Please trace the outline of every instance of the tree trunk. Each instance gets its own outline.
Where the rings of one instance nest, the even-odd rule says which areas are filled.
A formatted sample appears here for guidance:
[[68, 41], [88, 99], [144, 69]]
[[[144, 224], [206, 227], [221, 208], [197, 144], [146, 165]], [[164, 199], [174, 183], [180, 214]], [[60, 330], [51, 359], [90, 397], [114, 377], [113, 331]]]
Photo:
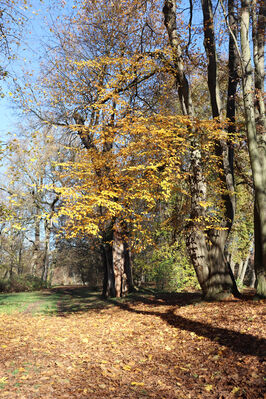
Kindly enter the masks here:
[[128, 289], [127, 276], [125, 272], [125, 264], [124, 247], [124, 243], [120, 228], [118, 225], [115, 225], [113, 235], [113, 265], [115, 284], [115, 296], [118, 297], [124, 296], [127, 293]]
[[104, 269], [103, 295], [105, 298], [110, 297], [119, 297], [124, 296], [129, 292], [131, 292], [134, 288], [132, 276], [130, 248], [125, 240], [125, 231], [123, 231], [122, 225], [118, 221], [113, 223], [108, 232], [104, 233], [104, 241], [102, 244], [102, 257]]
[[18, 274], [21, 275], [23, 274], [23, 269], [22, 256], [23, 248], [22, 244], [23, 244], [21, 239], [19, 246], [18, 262]]
[[124, 240], [124, 255], [125, 269], [125, 273], [127, 277], [128, 290], [129, 292], [133, 292], [135, 289], [133, 280], [132, 267], [132, 260], [131, 251], [127, 241]]
[[[224, 255], [224, 248], [221, 243], [224, 245], [224, 238], [216, 232], [212, 234], [212, 241], [211, 245], [204, 230], [205, 208], [200, 204], [206, 201], [207, 188], [202, 166], [202, 161], [200, 145], [197, 142], [197, 132], [192, 128], [194, 137], [190, 156], [191, 162], [190, 167], [191, 175], [190, 180], [191, 202], [191, 212], [189, 229], [189, 233], [186, 240], [188, 252], [197, 275], [204, 297], [211, 299], [219, 298], [222, 295], [234, 292], [235, 286], [232, 273], [231, 274]], [[184, 72], [184, 66], [180, 41], [177, 31], [176, 20], [176, 2], [173, 0], [165, 0], [163, 11], [165, 19], [165, 23], [173, 53], [173, 57], [175, 68], [175, 76], [178, 88], [179, 98], [182, 106], [183, 114], [190, 116], [193, 122], [194, 113], [192, 100], [188, 81]], [[217, 81], [216, 76], [214, 82], [211, 81], [214, 72], [216, 73], [215, 65], [209, 62], [208, 74], [209, 78], [209, 82], [212, 87], [211, 92], [215, 91], [215, 98], [212, 97], [212, 108], [217, 108], [215, 112], [218, 117], [220, 110], [217, 94]], [[214, 61], [217, 56], [214, 53]]]
[[[226, 260], [226, 250], [227, 242], [234, 218], [235, 212], [234, 178], [233, 169], [233, 149], [230, 140], [223, 142], [217, 140], [215, 144], [215, 152], [219, 160], [219, 178], [226, 192], [222, 194], [222, 199], [225, 206], [225, 218], [219, 222], [224, 229], [208, 232], [208, 236], [213, 245], [210, 251], [210, 267], [211, 281], [214, 277], [215, 282], [221, 285], [224, 291], [232, 291], [235, 295], [239, 295], [232, 271], [230, 269], [230, 265]], [[204, 26], [204, 45], [208, 61], [208, 85], [211, 103], [212, 114], [213, 118], [220, 118], [221, 108], [220, 90], [218, 76], [218, 65], [215, 40], [214, 23], [212, 7], [212, 0], [201, 0], [202, 6]], [[237, 83], [237, 72], [236, 53], [234, 44], [230, 34], [229, 41], [229, 74], [228, 87], [227, 110], [227, 117], [231, 120], [230, 133], [234, 133], [235, 111], [235, 98]], [[230, 21], [233, 29], [236, 29], [233, 19], [234, 7], [234, 0], [228, 2]], [[218, 277], [219, 271], [217, 267], [217, 262], [219, 262], [223, 277]], [[214, 284], [210, 282], [211, 287]]]
[[39, 265], [40, 251], [40, 221], [38, 217], [39, 215], [39, 210], [37, 210], [37, 214], [35, 218], [34, 235], [35, 235], [34, 239], [32, 256], [31, 261], [31, 274], [34, 276], [36, 276], [37, 270]]
[[43, 263], [42, 274], [41, 278], [43, 282], [47, 283], [49, 271], [50, 263], [51, 252], [50, 249], [50, 245], [51, 225], [51, 218], [47, 220], [45, 220], [45, 231], [44, 250]]
[[240, 269], [239, 267], [238, 274], [238, 278], [239, 284], [243, 285], [246, 273], [253, 248], [254, 248], [254, 241], [253, 238], [249, 246], [247, 255], [245, 260], [241, 262], [242, 264]]
[[112, 248], [111, 244], [107, 242], [102, 242], [101, 247], [102, 261], [104, 270], [103, 287], [102, 296], [105, 298], [111, 297], [115, 297], [116, 292], [115, 291], [115, 284], [113, 267], [113, 263]]
[[[265, 131], [257, 131], [253, 92], [253, 85], [252, 78], [253, 74], [249, 41], [249, 26], [251, 1], [247, 0], [241, 0], [241, 39], [242, 61], [242, 84], [244, 105], [246, 126], [249, 151], [251, 166], [253, 177], [255, 196], [255, 261], [256, 282], [257, 292], [260, 297], [266, 297], [266, 189], [266, 135]], [[262, 120], [258, 127], [265, 126], [265, 114], [260, 111], [260, 116]], [[260, 17], [265, 23], [265, 18], [261, 10]], [[262, 4], [259, 10], [264, 9]]]

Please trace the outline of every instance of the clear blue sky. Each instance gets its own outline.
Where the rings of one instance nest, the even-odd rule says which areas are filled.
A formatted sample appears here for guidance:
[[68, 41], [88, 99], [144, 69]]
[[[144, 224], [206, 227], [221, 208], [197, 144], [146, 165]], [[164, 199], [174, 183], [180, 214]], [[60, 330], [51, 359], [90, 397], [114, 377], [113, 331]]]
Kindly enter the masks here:
[[[56, 21], [57, 17], [70, 13], [75, 0], [27, 0], [32, 4], [23, 12], [27, 19], [24, 27], [19, 46], [15, 51], [17, 58], [8, 67], [10, 74], [14, 76], [22, 76], [27, 71], [33, 71], [38, 72], [42, 48], [42, 43], [49, 43], [49, 37], [50, 33], [48, 25], [52, 26], [52, 21]], [[21, 121], [8, 94], [10, 90], [9, 86], [12, 81], [7, 79], [6, 82], [0, 81], [2, 89], [6, 95], [2, 100], [0, 97], [0, 140], [5, 140], [8, 132], [15, 134], [17, 124]], [[202, 23], [202, 16], [199, 4], [196, 6], [194, 3], [194, 14], [193, 23], [197, 25]], [[188, 18], [189, 0], [183, 0], [182, 4], [182, 8], [186, 9], [184, 15]], [[61, 1], [65, 4], [64, 7], [60, 7]], [[202, 42], [198, 44], [202, 47]]]
[[73, 0], [67, 0], [65, 7], [60, 7], [61, 0], [28, 0], [28, 9], [21, 11], [27, 20], [25, 23], [20, 36], [20, 45], [13, 48], [16, 59], [10, 62], [9, 65], [1, 64], [8, 70], [10, 77], [5, 80], [0, 81], [2, 91], [6, 96], [0, 100], [0, 140], [6, 141], [8, 131], [15, 135], [17, 129], [16, 127], [21, 121], [18, 113], [8, 93], [12, 90], [12, 76], [22, 77], [25, 71], [33, 71], [38, 72], [40, 60], [42, 52], [42, 43], [49, 43], [49, 37], [50, 33], [49, 28], [59, 15], [63, 15], [70, 12], [73, 4]]

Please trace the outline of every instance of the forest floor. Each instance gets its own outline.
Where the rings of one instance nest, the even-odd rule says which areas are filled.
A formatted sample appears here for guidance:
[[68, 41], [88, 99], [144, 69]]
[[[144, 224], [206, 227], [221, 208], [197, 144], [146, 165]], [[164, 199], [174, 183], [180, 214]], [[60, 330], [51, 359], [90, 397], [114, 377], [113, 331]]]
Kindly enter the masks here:
[[24, 294], [24, 303], [19, 294], [0, 294], [0, 398], [15, 399], [144, 399], [149, 398], [164, 399], [215, 399], [266, 399], [265, 381], [265, 301], [255, 300], [250, 293], [240, 300], [232, 298], [218, 303], [201, 302], [198, 293], [158, 294], [136, 295], [128, 299], [103, 301], [97, 293], [89, 292], [86, 288], [63, 287], [43, 292]]

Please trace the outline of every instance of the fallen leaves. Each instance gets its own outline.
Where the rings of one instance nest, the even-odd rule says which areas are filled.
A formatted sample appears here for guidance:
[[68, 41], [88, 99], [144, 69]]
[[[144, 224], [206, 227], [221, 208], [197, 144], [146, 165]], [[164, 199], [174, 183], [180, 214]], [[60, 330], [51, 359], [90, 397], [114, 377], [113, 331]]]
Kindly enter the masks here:
[[53, 399], [95, 399], [99, 397], [121, 399], [126, 397], [136, 399], [144, 397], [173, 399], [198, 398], [221, 398], [258, 399], [263, 398], [263, 359], [260, 346], [265, 333], [262, 312], [263, 302], [240, 302], [213, 303], [183, 306], [178, 302], [168, 304], [167, 299], [158, 301], [154, 298], [152, 304], [139, 302], [119, 304], [115, 307], [56, 317], [25, 314], [0, 316], [1, 343], [0, 348], [0, 397], [11, 399], [32, 398]]

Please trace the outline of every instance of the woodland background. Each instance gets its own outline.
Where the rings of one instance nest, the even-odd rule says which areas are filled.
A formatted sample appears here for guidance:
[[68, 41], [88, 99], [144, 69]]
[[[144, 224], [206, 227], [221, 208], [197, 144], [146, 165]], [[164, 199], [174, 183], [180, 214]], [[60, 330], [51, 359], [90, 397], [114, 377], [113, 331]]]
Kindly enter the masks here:
[[[150, 285], [160, 290], [200, 289], [206, 298], [216, 298], [232, 293], [237, 296], [243, 284], [257, 288], [257, 293], [265, 298], [266, 243], [264, 66], [265, 6], [262, 0], [194, 1], [128, 0], [68, 2], [50, 4], [48, 19], [39, 14], [44, 33], [42, 42], [38, 43], [38, 66], [33, 70], [26, 69], [17, 74], [12, 71], [30, 16], [38, 11], [34, 2], [1, 0], [1, 49], [3, 60], [0, 69], [4, 96], [10, 96], [21, 123], [15, 130], [16, 134], [2, 140], [1, 149], [2, 159], [0, 241], [0, 291], [34, 289], [56, 284], [82, 284], [102, 289], [104, 296], [122, 296], [142, 285]], [[55, 13], [58, 8], [62, 10], [59, 16]]]

